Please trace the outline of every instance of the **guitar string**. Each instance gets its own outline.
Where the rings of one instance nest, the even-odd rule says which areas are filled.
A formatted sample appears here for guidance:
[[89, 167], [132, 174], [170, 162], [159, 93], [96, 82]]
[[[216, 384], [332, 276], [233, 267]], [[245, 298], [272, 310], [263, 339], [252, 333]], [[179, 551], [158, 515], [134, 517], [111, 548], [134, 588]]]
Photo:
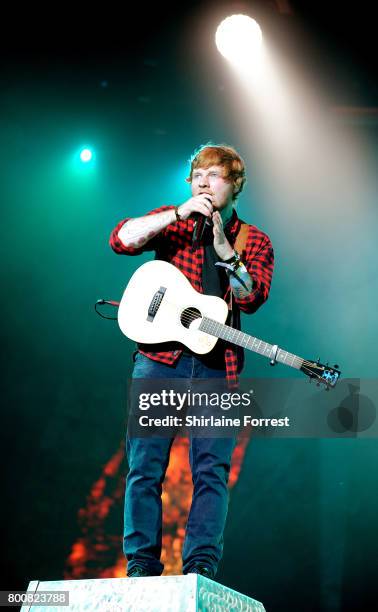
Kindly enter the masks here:
[[[302, 364], [300, 365], [304, 367], [306, 365], [314, 367], [318, 367], [321, 368], [321, 366], [319, 366], [314, 362], [307, 360], [304, 359], [298, 356], [295, 356], [295, 359], [293, 363]], [[182, 316], [181, 319], [182, 320], [186, 323], [190, 323], [199, 318], [203, 318], [202, 317], [197, 315], [195, 316]], [[292, 354], [285, 351], [284, 350], [285, 353], [290, 354]], [[220, 324], [217, 320], [215, 323]], [[190, 310], [192, 309], [188, 309], [186, 310]], [[281, 351], [284, 349], [280, 349]], [[264, 343], [267, 344], [269, 343]], [[281, 362], [284, 363], [286, 362]]]
[[[193, 317], [191, 314], [190, 316], [190, 311], [193, 311], [193, 308], [189, 308], [183, 311], [183, 315], [180, 317], [183, 322], [189, 324], [195, 320], [199, 318], [202, 318], [202, 316], [198, 316], [198, 314], [194, 311]], [[295, 362], [298, 366], [301, 362], [304, 362], [302, 358], [295, 356], [295, 360], [293, 362], [293, 366]], [[215, 321], [215, 323], [220, 323], [216, 321]]]
[[[188, 324], [192, 323], [195, 319], [201, 319], [204, 317], [193, 307], [189, 307], [183, 311], [180, 320]], [[305, 367], [306, 366], [317, 367], [321, 368], [316, 363], [299, 357], [300, 356], [294, 356], [295, 358], [293, 364], [296, 363], [305, 369], [310, 373], [312, 371]], [[314, 372], [313, 375], [321, 379], [322, 377]], [[215, 323], [223, 325], [216, 320]], [[288, 354], [285, 350], [284, 352]]]

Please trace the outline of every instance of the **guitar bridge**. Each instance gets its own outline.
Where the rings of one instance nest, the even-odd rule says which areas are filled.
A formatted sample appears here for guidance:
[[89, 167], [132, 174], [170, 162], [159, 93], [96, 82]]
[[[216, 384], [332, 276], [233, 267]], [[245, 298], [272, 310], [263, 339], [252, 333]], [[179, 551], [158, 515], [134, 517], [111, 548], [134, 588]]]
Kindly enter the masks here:
[[160, 288], [154, 295], [149, 306], [148, 311], [147, 321], [152, 322], [159, 308], [165, 293], [166, 289], [165, 287], [160, 287]]

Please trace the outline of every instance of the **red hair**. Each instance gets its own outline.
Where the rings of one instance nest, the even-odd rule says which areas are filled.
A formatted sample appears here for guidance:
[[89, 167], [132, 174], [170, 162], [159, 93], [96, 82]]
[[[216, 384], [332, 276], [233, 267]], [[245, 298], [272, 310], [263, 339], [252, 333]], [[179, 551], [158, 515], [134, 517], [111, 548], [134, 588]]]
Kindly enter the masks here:
[[226, 145], [221, 145], [205, 144], [195, 151], [190, 159], [191, 164], [189, 176], [186, 181], [191, 183], [193, 171], [197, 168], [208, 168], [214, 165], [222, 166], [224, 171], [223, 178], [229, 179], [233, 181], [235, 189], [232, 199], [235, 200], [241, 192], [246, 181], [245, 168], [244, 161], [233, 147]]

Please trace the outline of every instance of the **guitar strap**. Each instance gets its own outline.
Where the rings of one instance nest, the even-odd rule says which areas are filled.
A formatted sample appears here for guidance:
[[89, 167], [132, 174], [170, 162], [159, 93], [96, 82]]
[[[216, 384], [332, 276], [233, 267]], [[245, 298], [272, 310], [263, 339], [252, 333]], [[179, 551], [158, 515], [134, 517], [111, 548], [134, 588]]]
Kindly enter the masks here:
[[[241, 223], [234, 245], [234, 249], [240, 255], [241, 259], [245, 253], [249, 230], [249, 225], [240, 219]], [[233, 308], [233, 293], [231, 287], [230, 288], [228, 305], [229, 311], [229, 325], [235, 329], [240, 330], [241, 325], [240, 314], [240, 309], [235, 302], [235, 308]], [[238, 355], [238, 373], [240, 373], [244, 365], [244, 351], [239, 347], [235, 347]]]
[[[243, 254], [246, 250], [247, 241], [248, 237], [249, 229], [249, 225], [240, 219], [241, 224], [234, 244], [234, 248], [242, 259]], [[230, 291], [230, 297], [228, 306], [231, 311], [233, 307], [233, 294], [231, 289]]]
[[241, 221], [241, 223], [239, 231], [235, 241], [234, 248], [239, 254], [241, 256], [243, 255], [243, 251], [247, 250], [246, 249], [247, 240], [249, 231], [249, 225], [243, 221]]

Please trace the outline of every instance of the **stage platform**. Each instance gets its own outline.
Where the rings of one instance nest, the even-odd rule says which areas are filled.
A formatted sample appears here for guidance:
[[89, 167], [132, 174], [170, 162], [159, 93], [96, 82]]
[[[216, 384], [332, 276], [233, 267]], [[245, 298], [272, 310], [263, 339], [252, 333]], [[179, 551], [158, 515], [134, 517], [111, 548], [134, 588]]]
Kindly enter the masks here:
[[[265, 612], [263, 605], [257, 601], [198, 574], [189, 574], [185, 576], [167, 576], [136, 578], [95, 579], [48, 581], [33, 581], [29, 583], [28, 593], [36, 593], [38, 597], [42, 597], [42, 592], [48, 592], [47, 598], [52, 599], [51, 593], [56, 594], [55, 599], [59, 597], [57, 592], [68, 592], [69, 605], [58, 605], [52, 602], [43, 606], [37, 603], [25, 604], [21, 607], [22, 612], [76, 612], [87, 611], [110, 612], [226, 612]], [[68, 596], [59, 596], [62, 602]]]

